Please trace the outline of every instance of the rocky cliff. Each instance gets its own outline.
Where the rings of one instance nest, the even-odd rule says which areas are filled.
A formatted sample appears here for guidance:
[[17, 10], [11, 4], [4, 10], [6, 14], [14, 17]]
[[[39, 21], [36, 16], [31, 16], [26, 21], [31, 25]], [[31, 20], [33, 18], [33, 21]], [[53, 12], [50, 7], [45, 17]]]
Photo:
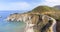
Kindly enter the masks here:
[[[26, 12], [26, 14], [42, 14], [47, 15], [54, 18], [58, 20], [60, 20], [60, 10], [58, 10], [54, 8], [46, 6], [39, 6], [35, 8], [30, 11]], [[17, 15], [19, 13], [13, 13]], [[23, 14], [25, 14], [24, 12]]]
[[60, 10], [57, 10], [56, 8], [45, 6], [39, 6], [33, 9], [34, 10], [27, 12], [29, 13], [40, 14], [42, 14], [47, 15], [56, 19], [60, 20]]
[[[25, 13], [20, 14], [16, 13], [9, 16], [13, 16], [12, 17], [8, 17], [7, 21], [9, 18], [11, 20], [12, 18], [12, 21], [18, 19], [21, 15], [24, 16], [26, 14], [35, 14], [39, 15], [37, 14], [41, 15], [39, 14], [47, 15], [57, 20], [59, 20], [60, 20], [60, 11], [54, 8], [46, 6], [39, 6], [35, 8], [31, 11], [29, 11]], [[58, 25], [57, 28], [59, 25], [60, 23], [56, 25]], [[58, 23], [58, 22], [57, 21], [57, 23]], [[59, 26], [59, 28], [60, 28], [60, 27]], [[60, 21], [59, 21], [59, 22], [60, 22]]]

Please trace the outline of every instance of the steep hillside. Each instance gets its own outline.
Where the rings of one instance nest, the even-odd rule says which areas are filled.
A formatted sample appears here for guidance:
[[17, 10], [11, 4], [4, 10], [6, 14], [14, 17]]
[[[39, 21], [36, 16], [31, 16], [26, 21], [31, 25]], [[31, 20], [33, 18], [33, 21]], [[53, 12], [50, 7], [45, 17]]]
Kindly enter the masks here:
[[60, 11], [54, 8], [46, 6], [39, 6], [35, 8], [31, 11], [28, 12], [30, 13], [37, 14], [35, 13], [40, 14], [44, 14], [52, 17], [56, 19], [60, 20]]

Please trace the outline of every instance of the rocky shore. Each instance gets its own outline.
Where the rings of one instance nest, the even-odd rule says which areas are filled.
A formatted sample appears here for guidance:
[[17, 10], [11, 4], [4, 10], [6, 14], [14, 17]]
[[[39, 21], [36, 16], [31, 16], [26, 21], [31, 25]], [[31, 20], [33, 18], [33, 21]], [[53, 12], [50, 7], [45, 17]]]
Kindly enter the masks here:
[[[58, 11], [58, 10], [51, 8], [52, 7], [40, 6], [36, 8], [31, 11], [25, 13], [19, 14], [19, 13], [14, 13], [14, 14], [12, 14], [10, 16], [8, 16], [8, 18], [6, 20], [9, 20], [9, 21], [20, 21], [20, 20], [22, 21], [21, 19], [23, 19], [23, 17], [20, 16], [24, 16], [25, 17], [26, 14], [26, 18], [24, 18], [25, 20], [27, 17], [30, 16], [29, 14], [37, 14], [38, 15], [38, 14], [40, 15], [41, 14], [49, 16], [55, 19], [56, 21], [57, 19], [60, 20], [60, 11]], [[60, 32], [60, 25], [59, 25], [60, 24], [60, 21], [57, 21], [57, 27], [56, 27], [57, 32]], [[20, 19], [20, 18], [22, 18]], [[58, 12], [59, 12], [59, 13]], [[27, 15], [28, 15], [28, 16]], [[10, 17], [11, 16], [11, 17]]]

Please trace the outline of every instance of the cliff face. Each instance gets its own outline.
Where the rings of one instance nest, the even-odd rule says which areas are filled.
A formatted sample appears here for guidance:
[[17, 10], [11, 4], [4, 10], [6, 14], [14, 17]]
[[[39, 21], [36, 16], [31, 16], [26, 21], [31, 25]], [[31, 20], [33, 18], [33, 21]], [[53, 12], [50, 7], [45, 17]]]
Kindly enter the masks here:
[[[46, 6], [39, 6], [30, 11], [26, 12], [26, 14], [42, 14], [47, 15], [54, 18], [55, 19], [60, 20], [60, 11], [54, 8]], [[18, 14], [14, 15], [15, 16]], [[23, 14], [25, 14], [24, 12]], [[17, 18], [18, 18], [18, 17], [17, 16]]]
[[[29, 13], [25, 13], [23, 14], [14, 14], [10, 15], [7, 19], [9, 21], [20, 21], [18, 20], [25, 22], [27, 27], [25, 27], [29, 29], [27, 30], [30, 31], [32, 30], [28, 30], [32, 27], [35, 29], [32, 31], [41, 32], [39, 31], [46, 32], [44, 31], [48, 32], [52, 32], [53, 25], [55, 27], [54, 24], [55, 26], [56, 22], [55, 19], [52, 18], [48, 16], [40, 14], [35, 14]], [[55, 28], [53, 31], [55, 30], [56, 31], [55, 29], [57, 28]], [[34, 26], [31, 25], [34, 24]], [[25, 31], [27, 31], [26, 29]], [[48, 30], [48, 28], [49, 28], [49, 29]]]
[[50, 7], [46, 6], [39, 6], [35, 8], [31, 11], [29, 11], [29, 13], [33, 13], [37, 14], [35, 13], [47, 15], [56, 19], [60, 20], [60, 10], [58, 10], [55, 8]]
[[[57, 25], [56, 23], [57, 27], [56, 28], [57, 32], [60, 32], [60, 6], [53, 7], [43, 6], [39, 6], [35, 8], [31, 11], [29, 12], [32, 13], [36, 13], [34, 14], [38, 13], [50, 16], [51, 17], [52, 17], [57, 20]], [[59, 10], [58, 11], [58, 9], [59, 9]]]
[[[32, 15], [31, 14], [33, 14], [33, 15], [36, 14], [36, 15], [40, 15], [40, 14], [47, 15], [55, 19], [60, 20], [60, 11], [54, 8], [51, 7], [48, 7], [48, 6], [39, 6], [33, 9], [33, 10], [25, 13], [22, 13], [22, 14], [13, 14], [8, 17], [7, 20], [10, 20], [11, 21], [12, 20], [13, 21], [13, 20], [16, 20], [19, 21], [20, 20], [22, 21], [21, 19], [28, 19], [27, 17], [31, 17]], [[58, 24], [57, 24], [57, 30], [58, 30], [58, 27], [60, 23], [60, 21], [57, 21]], [[30, 14], [31, 16], [29, 16]], [[22, 18], [21, 16], [23, 16]], [[25, 15], [27, 15], [25, 16]], [[25, 18], [24, 17], [25, 17]], [[24, 20], [25, 21], [25, 20]], [[60, 28], [60, 27], [59, 28]]]

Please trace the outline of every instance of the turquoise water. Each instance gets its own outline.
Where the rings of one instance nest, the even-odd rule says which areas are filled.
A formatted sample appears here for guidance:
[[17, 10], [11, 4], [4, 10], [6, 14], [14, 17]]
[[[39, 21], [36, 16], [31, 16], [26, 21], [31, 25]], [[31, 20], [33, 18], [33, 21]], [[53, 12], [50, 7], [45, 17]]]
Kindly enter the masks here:
[[0, 18], [0, 32], [23, 32], [24, 31], [25, 23], [21, 22], [10, 22], [3, 20], [9, 15], [15, 13], [23, 13], [20, 11], [0, 11], [0, 16], [2, 16], [2, 18]]

